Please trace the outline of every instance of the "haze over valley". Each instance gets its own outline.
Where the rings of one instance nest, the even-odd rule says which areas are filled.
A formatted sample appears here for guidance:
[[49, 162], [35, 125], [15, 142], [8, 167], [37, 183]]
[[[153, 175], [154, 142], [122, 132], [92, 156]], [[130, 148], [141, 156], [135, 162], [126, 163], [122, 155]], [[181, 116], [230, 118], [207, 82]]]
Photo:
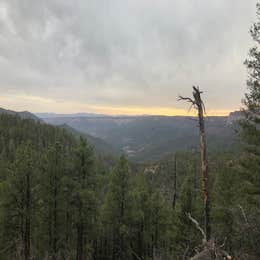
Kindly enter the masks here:
[[[124, 153], [133, 161], [151, 161], [160, 159], [177, 151], [187, 151], [191, 150], [198, 151], [198, 123], [195, 117], [185, 116], [170, 117], [168, 116], [112, 116], [89, 114], [61, 115], [49, 114], [35, 114], [48, 124], [57, 125], [61, 125], [66, 124], [80, 132], [102, 139], [108, 144], [119, 152]], [[206, 126], [209, 144], [209, 148], [213, 150], [223, 149], [227, 151], [233, 148], [237, 145], [237, 137], [232, 122], [239, 118], [233, 116], [241, 113], [237, 112], [225, 117], [207, 117]]]

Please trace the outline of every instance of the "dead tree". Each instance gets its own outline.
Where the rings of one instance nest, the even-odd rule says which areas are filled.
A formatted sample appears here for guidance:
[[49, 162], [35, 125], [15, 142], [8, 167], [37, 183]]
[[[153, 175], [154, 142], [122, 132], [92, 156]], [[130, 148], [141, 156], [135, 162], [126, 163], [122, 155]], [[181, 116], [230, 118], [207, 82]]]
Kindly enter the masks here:
[[200, 146], [201, 160], [203, 183], [204, 206], [204, 230], [206, 238], [206, 241], [209, 241], [211, 237], [211, 233], [210, 212], [210, 208], [209, 185], [208, 166], [207, 149], [205, 131], [205, 117], [204, 119], [205, 108], [204, 104], [201, 98], [201, 94], [204, 93], [200, 91], [198, 87], [193, 86], [193, 98], [179, 96], [179, 100], [183, 100], [189, 102], [191, 105], [191, 109], [192, 107], [196, 109], [198, 113], [199, 126], [200, 134]]

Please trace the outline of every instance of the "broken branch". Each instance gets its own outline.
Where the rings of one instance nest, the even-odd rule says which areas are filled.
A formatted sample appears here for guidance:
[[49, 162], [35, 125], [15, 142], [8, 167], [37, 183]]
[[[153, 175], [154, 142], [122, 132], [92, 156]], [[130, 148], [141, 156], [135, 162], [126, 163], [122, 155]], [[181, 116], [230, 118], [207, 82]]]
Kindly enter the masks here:
[[188, 217], [195, 225], [198, 230], [199, 230], [203, 237], [203, 242], [206, 241], [207, 241], [205, 232], [204, 231], [201, 227], [197, 220], [192, 217], [190, 213], [188, 213]]

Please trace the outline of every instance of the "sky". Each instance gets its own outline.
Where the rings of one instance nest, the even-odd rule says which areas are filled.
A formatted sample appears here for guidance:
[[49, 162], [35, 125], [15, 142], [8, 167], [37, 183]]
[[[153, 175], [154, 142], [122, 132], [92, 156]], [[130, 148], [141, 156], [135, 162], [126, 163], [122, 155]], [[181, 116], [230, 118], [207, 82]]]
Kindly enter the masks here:
[[241, 100], [246, 90], [247, 73], [243, 63], [251, 46], [253, 46], [249, 33], [250, 26], [256, 21], [256, 0], [72, 0], [0, 0], [0, 107], [19, 111], [69, 113], [83, 112], [113, 114], [148, 114], [179, 115], [188, 114], [188, 105], [177, 101], [177, 95], [190, 96], [193, 85], [199, 85], [204, 92], [203, 96], [209, 115], [224, 115], [241, 107]]

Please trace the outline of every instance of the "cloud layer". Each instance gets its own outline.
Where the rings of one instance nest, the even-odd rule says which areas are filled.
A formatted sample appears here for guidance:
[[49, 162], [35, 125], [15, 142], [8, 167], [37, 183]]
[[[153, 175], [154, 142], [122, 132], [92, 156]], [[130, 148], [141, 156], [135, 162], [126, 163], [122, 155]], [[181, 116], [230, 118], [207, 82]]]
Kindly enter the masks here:
[[[4, 101], [13, 96], [13, 108], [26, 109], [36, 111], [75, 112], [79, 109], [102, 108], [117, 112], [122, 109], [127, 113], [138, 108], [148, 111], [153, 108], [162, 108], [184, 109], [185, 105], [176, 102], [177, 94], [189, 95], [192, 84], [199, 84], [205, 92], [208, 109], [225, 111], [238, 108], [245, 89], [246, 73], [243, 62], [252, 43], [248, 32], [251, 25], [255, 20], [255, 0], [210, 0], [79, 0], [24, 0], [0, 0], [0, 86], [2, 106], [10, 104]], [[37, 102], [26, 102], [24, 96], [29, 100], [37, 99]]]

